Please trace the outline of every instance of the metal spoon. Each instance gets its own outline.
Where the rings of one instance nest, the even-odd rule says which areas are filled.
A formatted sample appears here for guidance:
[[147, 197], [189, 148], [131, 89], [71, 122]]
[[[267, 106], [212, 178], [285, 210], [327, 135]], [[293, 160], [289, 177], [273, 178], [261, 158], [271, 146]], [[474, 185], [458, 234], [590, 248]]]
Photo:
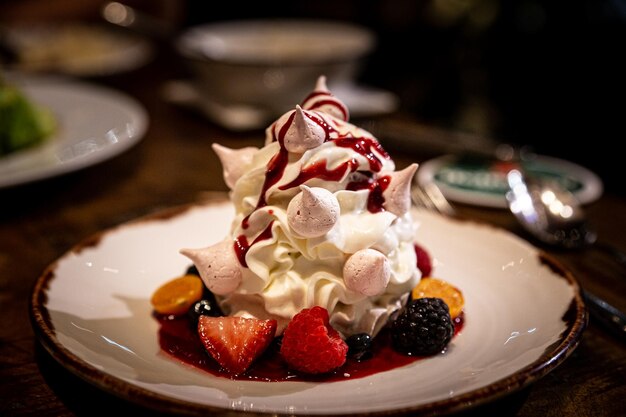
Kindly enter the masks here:
[[525, 229], [542, 242], [552, 245], [561, 246], [569, 249], [578, 248], [589, 245], [595, 242], [597, 238], [596, 232], [590, 230], [581, 206], [573, 195], [555, 182], [550, 182], [546, 180], [537, 180], [526, 176], [521, 170], [513, 169], [507, 175], [507, 182], [510, 189], [506, 196], [511, 211]]
[[619, 264], [626, 268], [626, 254], [615, 247], [607, 244], [598, 242], [596, 232], [592, 229], [587, 220], [581, 205], [574, 195], [556, 181], [542, 180], [527, 176], [521, 168], [511, 170], [507, 175], [509, 190], [506, 196], [510, 209], [526, 230], [541, 241], [545, 243], [570, 249], [577, 249], [589, 247], [603, 251], [611, 256]]
[[[510, 210], [515, 216], [521, 225], [530, 233], [544, 243], [567, 248], [578, 248], [591, 245], [596, 242], [597, 234], [589, 228], [581, 206], [573, 195], [556, 183], [528, 178], [520, 169], [513, 169], [507, 175], [509, 190], [506, 195]], [[583, 289], [583, 295], [591, 315], [610, 331], [626, 342], [626, 314], [609, 304], [605, 301]], [[601, 248], [610, 250], [617, 260], [623, 265], [626, 258], [619, 250], [604, 245]]]

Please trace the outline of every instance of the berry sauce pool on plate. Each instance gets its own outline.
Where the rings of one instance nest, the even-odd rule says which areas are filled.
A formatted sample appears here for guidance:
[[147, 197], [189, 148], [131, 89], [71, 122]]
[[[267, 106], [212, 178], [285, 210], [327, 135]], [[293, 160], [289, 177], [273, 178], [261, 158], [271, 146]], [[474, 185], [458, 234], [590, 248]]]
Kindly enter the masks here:
[[[154, 315], [160, 324], [159, 333], [159, 345], [163, 351], [177, 360], [214, 375], [233, 379], [271, 382], [286, 381], [297, 381], [328, 382], [359, 378], [404, 366], [424, 358], [419, 356], [407, 356], [396, 351], [392, 348], [390, 335], [387, 328], [383, 329], [373, 341], [371, 358], [359, 362], [349, 356], [343, 366], [334, 371], [321, 375], [299, 373], [289, 369], [279, 353], [279, 345], [280, 337], [276, 339], [263, 355], [244, 373], [234, 376], [222, 372], [219, 366], [205, 350], [200, 341], [195, 327], [192, 321], [185, 316], [177, 317]], [[464, 318], [462, 314], [454, 320], [454, 335], [458, 334], [463, 327]]]

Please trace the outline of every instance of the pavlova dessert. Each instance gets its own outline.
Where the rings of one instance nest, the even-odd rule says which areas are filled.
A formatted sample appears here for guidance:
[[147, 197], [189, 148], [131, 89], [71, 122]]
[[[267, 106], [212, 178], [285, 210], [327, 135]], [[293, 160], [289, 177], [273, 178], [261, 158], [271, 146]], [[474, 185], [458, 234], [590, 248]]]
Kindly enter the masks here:
[[205, 248], [182, 248], [180, 252], [194, 263], [186, 275], [169, 282], [154, 292], [152, 304], [157, 314], [174, 319], [189, 310], [197, 338], [206, 352], [219, 366], [219, 373], [232, 377], [253, 373], [263, 359], [281, 362], [287, 373], [302, 374], [355, 373], [345, 371], [346, 361], [374, 360], [373, 347], [375, 340], [386, 340], [393, 350], [406, 357], [429, 355], [443, 351], [461, 322], [463, 299], [459, 290], [441, 280], [430, 278], [431, 266], [429, 254], [415, 242], [415, 227], [410, 211], [410, 187], [417, 164], [397, 171], [393, 161], [374, 136], [350, 123], [348, 108], [326, 88], [325, 77], [320, 77], [314, 91], [298, 105], [267, 127], [265, 145], [261, 148], [230, 149], [214, 143], [213, 148], [222, 163], [224, 176], [236, 214], [229, 235]]

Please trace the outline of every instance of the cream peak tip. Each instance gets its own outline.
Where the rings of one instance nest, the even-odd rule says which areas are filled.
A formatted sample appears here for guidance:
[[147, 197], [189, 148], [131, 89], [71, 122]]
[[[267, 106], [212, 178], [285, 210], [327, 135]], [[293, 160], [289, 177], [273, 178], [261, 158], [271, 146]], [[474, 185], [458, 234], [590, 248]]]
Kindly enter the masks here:
[[412, 164], [403, 169], [404, 170], [394, 172], [390, 174], [392, 179], [395, 183], [393, 188], [404, 188], [409, 189], [414, 175], [418, 167], [418, 163], [412, 163]]
[[390, 173], [391, 180], [388, 188], [384, 191], [383, 196], [385, 200], [384, 206], [386, 210], [399, 216], [400, 216], [407, 212], [410, 207], [410, 189], [413, 178], [419, 164], [413, 163], [401, 171], [397, 171]]
[[295, 117], [295, 123], [296, 127], [299, 132], [310, 132], [310, 129], [311, 130], [306, 121], [306, 117], [304, 111], [301, 107], [300, 105], [296, 105], [295, 112], [296, 112]]
[[189, 258], [195, 264], [206, 287], [215, 294], [222, 295], [228, 294], [235, 290], [241, 282], [242, 278], [242, 272], [237, 258], [235, 254], [230, 241], [225, 240], [208, 247], [200, 249], [191, 249], [185, 248], [178, 251], [183, 255]]
[[322, 127], [318, 124], [312, 121], [307, 115], [307, 111], [296, 105], [295, 110], [286, 114], [282, 119], [288, 114], [289, 116], [293, 115], [293, 120], [289, 121], [290, 125], [284, 139], [284, 146], [289, 152], [302, 153], [309, 149], [315, 148], [321, 145], [324, 141], [325, 133]]
[[322, 75], [318, 77], [316, 84], [315, 91], [318, 91], [329, 92], [326, 81], [326, 76], [324, 75]]
[[336, 199], [332, 193], [325, 189], [317, 187], [310, 187], [303, 184], [299, 186], [302, 191], [302, 198], [301, 202], [303, 206], [308, 207], [312, 204], [317, 203], [322, 203], [322, 207], [326, 208], [335, 206], [335, 201]]
[[221, 156], [226, 156], [233, 152], [234, 150], [232, 149], [219, 144], [215, 142], [212, 144], [212, 148], [221, 160]]
[[412, 179], [418, 168], [418, 164], [417, 163], [413, 163], [410, 165], [402, 170], [397, 172], [397, 177], [402, 180], [403, 184], [405, 182], [409, 184], [411, 183]]
[[253, 147], [246, 147], [239, 149], [234, 149], [226, 147], [217, 143], [213, 143], [212, 148], [220, 160], [223, 170], [223, 176], [226, 183], [229, 188], [232, 189], [239, 178], [243, 175], [245, 167], [251, 162], [253, 155], [259, 148]]
[[302, 204], [306, 206], [312, 203], [320, 200], [320, 196], [315, 193], [316, 192], [306, 185], [300, 185], [300, 189], [302, 190]]
[[[324, 138], [315, 133], [311, 127], [311, 122], [307, 116], [306, 118], [305, 112], [299, 104], [296, 104], [296, 116], [294, 122], [296, 125], [296, 131], [298, 132], [299, 136], [308, 140], [309, 143], [311, 139], [316, 138], [315, 143], [313, 143], [317, 146], [321, 145], [324, 140]], [[311, 148], [310, 144], [306, 148]]]

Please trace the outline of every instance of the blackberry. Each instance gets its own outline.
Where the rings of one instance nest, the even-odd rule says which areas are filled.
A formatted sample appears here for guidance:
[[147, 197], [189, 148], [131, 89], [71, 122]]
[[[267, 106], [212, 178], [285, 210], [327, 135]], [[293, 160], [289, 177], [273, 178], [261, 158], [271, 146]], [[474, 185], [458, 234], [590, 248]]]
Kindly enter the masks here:
[[193, 275], [200, 276], [200, 274], [195, 264], [191, 264], [187, 269], [185, 273], [187, 275]]
[[450, 316], [448, 307], [441, 298], [419, 298], [409, 302], [405, 308], [391, 324], [392, 344], [397, 351], [409, 355], [432, 355], [442, 351], [450, 341], [454, 333], [454, 326]]
[[350, 336], [346, 339], [346, 343], [349, 349], [348, 352], [348, 356], [360, 362], [372, 358], [372, 337], [367, 333], [359, 333]]

